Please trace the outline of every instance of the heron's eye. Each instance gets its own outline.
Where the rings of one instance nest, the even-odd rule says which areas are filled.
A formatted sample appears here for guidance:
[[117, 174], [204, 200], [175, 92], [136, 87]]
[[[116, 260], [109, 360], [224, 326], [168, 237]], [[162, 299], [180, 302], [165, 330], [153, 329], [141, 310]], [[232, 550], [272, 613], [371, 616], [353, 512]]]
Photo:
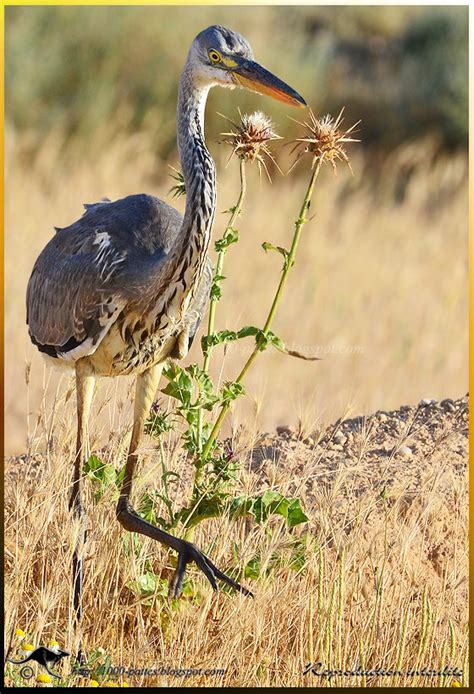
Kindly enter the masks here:
[[221, 56], [219, 52], [215, 50], [210, 50], [208, 54], [211, 61], [211, 62], [216, 63], [221, 61]]

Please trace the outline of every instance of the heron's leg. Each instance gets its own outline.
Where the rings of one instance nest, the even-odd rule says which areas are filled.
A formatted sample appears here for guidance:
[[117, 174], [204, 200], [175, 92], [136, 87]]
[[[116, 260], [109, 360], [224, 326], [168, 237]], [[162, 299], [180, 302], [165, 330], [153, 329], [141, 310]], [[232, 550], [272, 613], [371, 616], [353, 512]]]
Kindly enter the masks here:
[[[73, 602], [76, 624], [80, 628], [82, 613], [83, 567], [86, 532], [85, 525], [86, 521], [84, 508], [81, 496], [81, 480], [83, 463], [89, 458], [89, 443], [88, 422], [95, 384], [95, 378], [86, 372], [79, 361], [76, 367], [77, 416], [77, 437], [72, 490], [69, 502], [69, 508], [78, 525], [78, 534], [74, 550], [72, 570], [73, 576]], [[81, 662], [83, 658], [82, 651], [82, 634], [79, 632], [79, 646], [77, 659]]]
[[126, 530], [142, 534], [158, 541], [166, 546], [175, 550], [179, 555], [177, 568], [170, 589], [170, 594], [177, 597], [180, 593], [186, 569], [188, 563], [194, 561], [208, 579], [214, 590], [218, 589], [216, 578], [219, 579], [246, 595], [252, 595], [252, 593], [219, 570], [194, 544], [176, 537], [142, 519], [132, 507], [130, 501], [134, 473], [138, 457], [137, 453], [145, 422], [149, 412], [158, 384], [164, 364], [160, 364], [151, 368], [137, 377], [134, 413], [134, 421], [130, 446], [125, 469], [123, 484], [116, 511], [117, 519]]

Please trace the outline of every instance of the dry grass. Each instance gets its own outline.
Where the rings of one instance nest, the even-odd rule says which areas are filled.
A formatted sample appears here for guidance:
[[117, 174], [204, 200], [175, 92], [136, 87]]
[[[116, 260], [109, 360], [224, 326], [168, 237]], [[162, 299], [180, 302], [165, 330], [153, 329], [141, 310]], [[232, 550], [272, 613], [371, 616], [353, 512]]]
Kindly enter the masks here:
[[[267, 352], [247, 380], [249, 399], [233, 413], [232, 426], [242, 448], [244, 469], [237, 491], [255, 492], [269, 486], [301, 496], [310, 520], [307, 533], [311, 544], [304, 567], [295, 572], [289, 565], [289, 534], [280, 522], [208, 521], [196, 531], [196, 542], [223, 568], [233, 565], [230, 549], [235, 544], [240, 567], [258, 552], [269, 569], [275, 553], [283, 560], [255, 583], [255, 601], [222, 593], [215, 597], [194, 571], [198, 600], [183, 599], [173, 608], [156, 593], [148, 600], [136, 596], [127, 584], [151, 566], [157, 575], [169, 576], [169, 557], [146, 538], [136, 553], [115, 519], [113, 498], [94, 505], [87, 485], [90, 530], [85, 591], [85, 645], [88, 652], [103, 646], [115, 665], [150, 667], [227, 668], [222, 677], [194, 676], [180, 683], [191, 686], [306, 686], [303, 665], [311, 660], [338, 666], [404, 667], [454, 665], [467, 669], [466, 525], [467, 483], [461, 463], [466, 459], [465, 439], [456, 441], [460, 454], [438, 442], [438, 456], [416, 454], [409, 464], [421, 471], [411, 489], [396, 485], [385, 502], [380, 495], [381, 468], [370, 457], [372, 429], [361, 425], [349, 475], [325, 453], [305, 454], [295, 445], [259, 467], [251, 464], [251, 451], [260, 431], [296, 421], [303, 436], [350, 411], [363, 413], [418, 402], [421, 397], [454, 397], [466, 392], [467, 376], [467, 164], [463, 155], [428, 165], [429, 146], [418, 143], [396, 152], [381, 166], [376, 194], [364, 181], [364, 161], [353, 157], [354, 179], [326, 171], [315, 197], [316, 220], [305, 229], [302, 247], [275, 330], [290, 348], [327, 352], [323, 361], [312, 365]], [[76, 650], [71, 611], [70, 565], [75, 535], [67, 507], [74, 433], [73, 384], [47, 372], [28, 341], [24, 320], [25, 287], [33, 261], [51, 235], [53, 225], [64, 226], [81, 213], [80, 203], [149, 190], [164, 197], [172, 181], [154, 178], [156, 167], [147, 133], [130, 140], [115, 137], [104, 152], [100, 141], [64, 159], [59, 135], [53, 132], [33, 166], [24, 162], [21, 143], [11, 132], [7, 139], [6, 248], [6, 447], [10, 453], [27, 453], [23, 466], [11, 461], [6, 470], [21, 472], [17, 482], [8, 485], [6, 517], [6, 630], [20, 626], [39, 643], [54, 637], [70, 651]], [[223, 301], [218, 312], [218, 328], [260, 323], [275, 287], [278, 260], [258, 249], [262, 241], [286, 244], [301, 194], [302, 180], [290, 178], [270, 186], [254, 177], [240, 224], [241, 242], [229, 253]], [[103, 459], [122, 462], [130, 427], [129, 379], [105, 384], [93, 416], [94, 447], [108, 442]], [[183, 476], [174, 491], [177, 506], [190, 488], [189, 466], [171, 440], [166, 442], [167, 464]], [[219, 210], [234, 202], [238, 175], [220, 166]], [[156, 485], [159, 467], [154, 449], [147, 452], [139, 486]], [[234, 375], [248, 352], [240, 344], [224, 357], [225, 370]], [[328, 479], [313, 487], [307, 483], [328, 467]], [[356, 686], [361, 680], [337, 677], [332, 685]], [[361, 684], [388, 686], [389, 678], [366, 678]], [[129, 678], [135, 685], [154, 686], [155, 678]], [[404, 184], [404, 200], [394, 203], [393, 191]], [[401, 686], [421, 686], [417, 677], [399, 681]], [[368, 484], [354, 493], [354, 479], [367, 478]], [[175, 686], [174, 677], [159, 677], [159, 685]], [[339, 512], [338, 503], [350, 497], [353, 505]], [[439, 544], [437, 563], [425, 558]], [[200, 357], [197, 344], [190, 359]]]
[[[195, 569], [191, 571], [195, 600], [184, 597], [171, 605], [157, 592], [138, 598], [128, 584], [149, 570], [169, 579], [171, 568], [168, 554], [146, 538], [132, 551], [132, 541], [115, 520], [112, 494], [95, 505], [86, 482], [89, 534], [86, 565], [84, 633], [87, 653], [103, 647], [116, 667], [224, 668], [224, 676], [179, 678], [183, 686], [325, 686], [325, 681], [302, 673], [307, 662], [321, 662], [333, 669], [358, 667], [409, 670], [423, 667], [440, 670], [446, 665], [467, 670], [467, 419], [466, 403], [458, 403], [456, 413], [449, 418], [439, 407], [417, 409], [346, 422], [315, 440], [303, 440], [286, 432], [249, 450], [253, 442], [243, 433], [235, 443], [243, 450], [243, 472], [236, 493], [253, 493], [269, 488], [301, 497], [311, 521], [291, 533], [275, 518], [259, 526], [249, 522], [209, 521], [197, 530], [195, 540], [222, 567], [243, 566], [259, 553], [263, 572], [258, 580], [245, 579], [255, 592], [255, 600], [221, 593], [216, 596]], [[6, 631], [18, 625], [31, 635], [35, 645], [55, 638], [69, 651], [76, 652], [71, 610], [70, 565], [76, 535], [67, 508], [70, 469], [63, 461], [71, 459], [74, 444], [70, 424], [73, 402], [57, 402], [56, 442], [50, 454], [7, 463], [6, 554]], [[172, 439], [165, 440], [167, 468], [185, 474], [172, 490], [178, 505], [190, 488], [189, 468]], [[150, 485], [157, 488], [160, 468], [156, 451], [144, 453], [143, 471], [135, 493], [137, 497]], [[394, 686], [397, 677], [334, 677], [332, 686]], [[123, 679], [138, 686], [177, 686], [175, 677], [131, 677]], [[109, 447], [102, 452], [104, 462], [124, 457], [124, 436], [115, 432]], [[399, 686], [450, 686], [453, 679], [401, 677]], [[291, 567], [291, 542], [298, 538], [306, 542], [304, 563]], [[416, 455], [407, 461], [396, 452], [407, 442]], [[10, 673], [6, 682], [22, 681]], [[341, 453], [341, 435], [348, 440]], [[68, 686], [79, 683], [73, 676]], [[231, 546], [237, 558], [231, 559]]]
[[[288, 346], [325, 357], [315, 364], [286, 359], [269, 349], [249, 375], [246, 386], [250, 397], [236, 411], [234, 422], [245, 421], [251, 416], [260, 431], [299, 420], [311, 428], [316, 417], [328, 424], [348, 407], [357, 414], [416, 402], [423, 397], [461, 396], [467, 389], [467, 160], [461, 155], [433, 164], [428, 144], [420, 143], [407, 146], [381, 163], [377, 192], [370, 189], [372, 163], [353, 157], [354, 179], [341, 170], [336, 180], [328, 169], [320, 178], [314, 204], [317, 219], [305, 228], [295, 270], [289, 279], [285, 301], [273, 328]], [[84, 154], [79, 145], [70, 145], [68, 159], [61, 156], [62, 141], [59, 133], [51, 133], [34, 164], [26, 164], [22, 156], [26, 141], [7, 134], [6, 265], [6, 452], [24, 453], [43, 398], [45, 379], [50, 378], [47, 403], [51, 403], [56, 391], [57, 375], [46, 376], [41, 358], [29, 342], [25, 322], [25, 295], [27, 281], [36, 256], [53, 233], [53, 225], [65, 226], [82, 213], [81, 203], [143, 191], [153, 192], [165, 198], [172, 181], [167, 175], [157, 181], [155, 171], [166, 171], [166, 164], [155, 161], [149, 133], [130, 138], [112, 137], [109, 143], [98, 137]], [[293, 176], [286, 179], [275, 175], [275, 183], [259, 182], [257, 168], [249, 172], [248, 194], [240, 224], [241, 242], [229, 252], [225, 274], [229, 277], [218, 312], [217, 329], [261, 324], [273, 296], [279, 272], [279, 258], [260, 249], [263, 240], [286, 246], [303, 192], [304, 181]], [[215, 143], [219, 133], [207, 135], [219, 165], [219, 211], [235, 203], [238, 185], [237, 162], [224, 170], [226, 154]], [[233, 347], [224, 360], [227, 376], [237, 375], [251, 347], [242, 343]], [[31, 363], [29, 399], [25, 382], [25, 362]], [[394, 192], [405, 186], [405, 200], [394, 203]], [[197, 340], [189, 359], [200, 360], [200, 348]], [[285, 167], [289, 150], [280, 149], [280, 163]], [[218, 211], [215, 234], [222, 230], [223, 218]], [[214, 375], [220, 374], [220, 359], [216, 355]], [[116, 385], [104, 384], [103, 389], [114, 394]]]

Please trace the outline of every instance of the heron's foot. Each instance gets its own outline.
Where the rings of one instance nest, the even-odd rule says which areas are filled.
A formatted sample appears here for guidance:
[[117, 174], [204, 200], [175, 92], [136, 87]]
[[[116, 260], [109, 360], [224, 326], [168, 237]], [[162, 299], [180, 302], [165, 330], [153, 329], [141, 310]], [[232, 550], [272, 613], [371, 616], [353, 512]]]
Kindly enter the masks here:
[[209, 581], [214, 591], [218, 590], [217, 580], [220, 580], [245, 595], [253, 597], [251, 591], [241, 585], [218, 569], [193, 543], [176, 537], [161, 529], [149, 523], [139, 516], [130, 505], [127, 499], [121, 497], [118, 503], [116, 515], [118, 520], [125, 529], [131, 532], [137, 532], [156, 540], [168, 547], [178, 552], [178, 562], [176, 570], [170, 585], [170, 596], [178, 597], [181, 591], [187, 567], [190, 562], [195, 562]]
[[252, 592], [222, 572], [192, 543], [181, 539], [182, 547], [179, 553], [177, 568], [170, 584], [169, 593], [171, 597], [178, 597], [181, 591], [188, 563], [195, 562], [204, 574], [210, 583], [214, 591], [218, 591], [217, 578], [236, 590], [247, 596], [253, 597]]

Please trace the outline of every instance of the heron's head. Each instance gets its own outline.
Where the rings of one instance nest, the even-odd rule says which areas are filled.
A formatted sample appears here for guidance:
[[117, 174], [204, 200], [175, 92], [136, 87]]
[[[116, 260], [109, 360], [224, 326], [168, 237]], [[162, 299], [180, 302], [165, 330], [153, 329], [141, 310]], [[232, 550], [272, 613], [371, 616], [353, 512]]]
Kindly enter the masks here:
[[213, 86], [217, 85], [230, 88], [238, 86], [260, 93], [268, 95], [287, 104], [299, 107], [307, 106], [305, 100], [292, 88], [277, 77], [254, 61], [252, 50], [246, 39], [239, 34], [222, 26], [213, 25], [201, 32], [195, 39], [191, 47], [188, 59], [188, 64], [193, 70], [194, 78], [202, 84], [208, 86]]

